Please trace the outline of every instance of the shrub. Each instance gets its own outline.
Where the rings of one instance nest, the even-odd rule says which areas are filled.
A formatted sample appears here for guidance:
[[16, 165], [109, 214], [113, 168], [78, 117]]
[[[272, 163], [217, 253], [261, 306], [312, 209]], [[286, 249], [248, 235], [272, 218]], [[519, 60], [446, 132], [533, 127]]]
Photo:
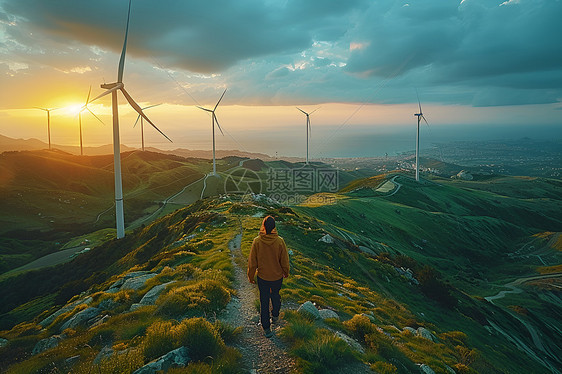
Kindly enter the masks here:
[[148, 361], [159, 357], [178, 347], [176, 333], [174, 324], [168, 320], [164, 322], [160, 321], [154, 323], [147, 329], [147, 333], [143, 345], [143, 352]]
[[288, 324], [288, 325], [281, 330], [280, 335], [289, 341], [293, 342], [304, 341], [308, 341], [316, 336], [316, 328], [312, 322], [305, 318], [301, 319], [296, 319]]
[[318, 339], [313, 339], [307, 343], [297, 346], [294, 350], [294, 354], [300, 358], [305, 371], [315, 373], [323, 373], [355, 360], [353, 353], [347, 343], [325, 330], [321, 334]]
[[130, 373], [134, 371], [140, 367], [144, 365], [144, 360], [143, 355], [141, 349], [136, 348], [132, 348], [122, 353], [117, 353], [110, 356], [109, 358], [102, 360], [99, 366], [95, 372], [100, 371], [98, 372], [112, 374]]
[[218, 332], [212, 324], [203, 318], [194, 318], [184, 320], [177, 326], [177, 338], [178, 346], [183, 346], [187, 347], [193, 360], [199, 361], [209, 356], [215, 358], [223, 349], [225, 347], [224, 342]]
[[355, 338], [362, 342], [365, 342], [365, 335], [366, 335], [375, 331], [375, 327], [367, 316], [363, 315], [354, 315], [350, 320], [343, 322], [343, 325], [353, 334]]
[[216, 329], [225, 343], [230, 343], [236, 340], [243, 330], [242, 326], [236, 327], [224, 322], [220, 320], [216, 320], [214, 324], [215, 329]]
[[172, 318], [182, 316], [191, 313], [202, 312], [206, 313], [216, 311], [225, 307], [230, 300], [230, 294], [227, 289], [223, 286], [218, 281], [210, 279], [204, 279], [196, 283], [181, 287], [177, 287], [158, 299], [159, 313]]

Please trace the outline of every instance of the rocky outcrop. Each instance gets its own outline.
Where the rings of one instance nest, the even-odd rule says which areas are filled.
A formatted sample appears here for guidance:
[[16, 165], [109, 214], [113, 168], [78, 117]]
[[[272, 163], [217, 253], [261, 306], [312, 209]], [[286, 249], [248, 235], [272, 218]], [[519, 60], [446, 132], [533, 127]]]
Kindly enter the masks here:
[[98, 365], [100, 364], [102, 360], [106, 359], [112, 356], [114, 352], [111, 346], [104, 346], [95, 358], [93, 362], [93, 364]]
[[353, 349], [361, 354], [365, 354], [365, 349], [361, 346], [362, 345], [349, 336], [340, 331], [335, 331], [334, 334], [345, 342]]
[[420, 367], [420, 369], [421, 373], [426, 374], [436, 374], [434, 370], [429, 367], [429, 366], [425, 364], [421, 364]]
[[419, 327], [417, 330], [417, 335], [428, 340], [435, 342], [437, 341], [437, 338], [428, 330], [423, 327]]
[[328, 234], [326, 234], [317, 241], [319, 241], [330, 244], [334, 243], [334, 239]]
[[404, 326], [403, 331], [407, 331], [414, 335], [418, 334], [417, 333], [417, 330], [411, 327], [405, 327]]
[[38, 342], [37, 342], [32, 351], [32, 355], [35, 355], [57, 346], [61, 340], [63, 340], [64, 336], [58, 335], [53, 335], [53, 336], [43, 339], [42, 339]]
[[322, 320], [331, 319], [335, 319], [339, 320], [340, 319], [338, 314], [332, 310], [328, 309], [322, 309], [318, 311], [318, 312]]
[[143, 297], [140, 301], [139, 304], [144, 305], [154, 305], [159, 296], [164, 290], [167, 286], [175, 282], [176, 281], [171, 281], [166, 283], [158, 285], [157, 285], [150, 289]]
[[95, 307], [91, 307], [81, 311], [77, 313], [63, 324], [60, 330], [61, 332], [68, 328], [72, 328], [89, 326], [92, 322], [93, 319], [101, 313], [100, 309]]
[[298, 308], [298, 312], [309, 316], [314, 318], [315, 319], [320, 319], [321, 317], [318, 310], [315, 306], [311, 301], [308, 301], [304, 303]]
[[110, 293], [115, 293], [122, 290], [131, 289], [136, 290], [143, 287], [147, 280], [152, 278], [157, 275], [157, 274], [146, 271], [135, 271], [127, 274], [113, 283], [105, 292]]
[[1, 338], [0, 339], [0, 348], [2, 348], [8, 345], [9, 341], [7, 339]]
[[191, 359], [188, 354], [188, 349], [185, 347], [180, 347], [153, 361], [140, 368], [133, 372], [133, 374], [154, 374], [158, 372], [167, 372], [171, 368], [179, 368], [187, 366]]
[[131, 278], [126, 280], [120, 288], [120, 291], [129, 289], [133, 290], [137, 290], [143, 287], [148, 280], [156, 276], [158, 274], [144, 274], [146, 275], [141, 275], [137, 277]]
[[71, 311], [77, 306], [81, 304], [85, 304], [87, 305], [91, 303], [93, 299], [90, 297], [88, 297], [84, 299], [80, 299], [69, 304], [68, 304], [47, 317], [38, 324], [42, 326], [42, 327], [46, 327], [50, 325], [56, 318], [64, 313], [70, 312]]

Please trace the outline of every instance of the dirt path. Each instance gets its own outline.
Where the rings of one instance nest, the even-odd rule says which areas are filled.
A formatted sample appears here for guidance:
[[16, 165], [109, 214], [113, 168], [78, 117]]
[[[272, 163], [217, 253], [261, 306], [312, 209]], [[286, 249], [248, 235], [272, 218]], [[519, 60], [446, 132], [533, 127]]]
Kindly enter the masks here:
[[259, 317], [255, 303], [258, 298], [257, 286], [253, 285], [248, 282], [246, 273], [247, 261], [242, 255], [241, 248], [242, 233], [241, 230], [229, 244], [232, 262], [235, 270], [235, 280], [234, 285], [237, 293], [227, 306], [225, 311], [219, 318], [235, 326], [242, 326], [243, 328], [239, 341], [235, 346], [241, 351], [243, 368], [246, 373], [291, 373], [296, 372], [296, 364], [293, 358], [289, 357], [287, 353], [288, 348], [277, 335], [278, 331], [283, 324], [283, 320], [278, 326], [272, 325], [272, 330], [276, 333], [272, 338], [266, 338], [259, 322]]

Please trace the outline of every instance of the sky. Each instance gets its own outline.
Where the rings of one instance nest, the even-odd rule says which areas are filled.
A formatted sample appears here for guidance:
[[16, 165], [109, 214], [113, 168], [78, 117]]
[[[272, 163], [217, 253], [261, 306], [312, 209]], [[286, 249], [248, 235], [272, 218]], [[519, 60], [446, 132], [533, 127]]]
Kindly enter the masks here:
[[[368, 0], [221, 0], [211, 1], [165, 0], [161, 1], [133, 0], [123, 82], [128, 91], [141, 106], [161, 104], [146, 111], [154, 123], [174, 141], [170, 143], [151, 128], [145, 131], [147, 145], [165, 148], [209, 149], [211, 145], [211, 117], [195, 106], [213, 107], [225, 88], [227, 92], [216, 113], [226, 135], [217, 135], [217, 147], [292, 156], [304, 156], [306, 136], [305, 117], [294, 106], [312, 112], [311, 158], [378, 155], [414, 149], [418, 94], [430, 127], [421, 128], [422, 146], [435, 141], [493, 137], [497, 138], [562, 136], [562, 45], [561, 0], [428, 0], [418, 1]], [[78, 145], [78, 118], [75, 111], [85, 102], [91, 85], [93, 96], [103, 92], [99, 84], [116, 81], [119, 57], [123, 44], [128, 4], [127, 0], [0, 0], [0, 135], [47, 140], [45, 113], [33, 107], [63, 108], [52, 113], [52, 141], [57, 144]], [[111, 144], [111, 103], [108, 95], [88, 106], [106, 125], [101, 124], [87, 112], [83, 112], [84, 145]], [[120, 96], [121, 143], [140, 146], [140, 126], [133, 127], [137, 116]]]

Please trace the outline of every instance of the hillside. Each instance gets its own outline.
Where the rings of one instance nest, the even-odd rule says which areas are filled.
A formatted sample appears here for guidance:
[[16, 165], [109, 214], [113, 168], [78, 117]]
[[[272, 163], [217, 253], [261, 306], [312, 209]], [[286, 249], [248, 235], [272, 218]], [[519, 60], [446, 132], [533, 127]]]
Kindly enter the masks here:
[[[2, 372], [61, 371], [86, 372], [96, 367], [103, 372], [130, 372], [173, 350], [186, 348], [191, 372], [247, 372], [253, 370], [289, 372], [295, 368], [299, 372], [350, 372], [409, 373], [413, 372], [460, 373], [538, 373], [559, 372], [562, 345], [560, 341], [560, 241], [562, 200], [552, 192], [558, 187], [546, 179], [501, 178], [501, 183], [435, 179], [418, 183], [399, 173], [359, 182], [346, 193], [325, 193], [298, 206], [285, 207], [263, 195], [229, 196], [201, 200], [131, 232], [124, 240], [106, 240], [67, 264], [1, 279], [0, 333]], [[272, 341], [263, 338], [252, 314], [251, 301], [255, 296], [243, 277], [249, 247], [265, 214], [275, 215], [279, 231], [289, 245], [292, 270], [282, 289], [283, 319]], [[318, 320], [294, 309], [308, 300], [324, 312]], [[525, 196], [510, 196], [510, 182], [529, 191]], [[264, 351], [264, 358], [252, 356], [256, 350]]]

